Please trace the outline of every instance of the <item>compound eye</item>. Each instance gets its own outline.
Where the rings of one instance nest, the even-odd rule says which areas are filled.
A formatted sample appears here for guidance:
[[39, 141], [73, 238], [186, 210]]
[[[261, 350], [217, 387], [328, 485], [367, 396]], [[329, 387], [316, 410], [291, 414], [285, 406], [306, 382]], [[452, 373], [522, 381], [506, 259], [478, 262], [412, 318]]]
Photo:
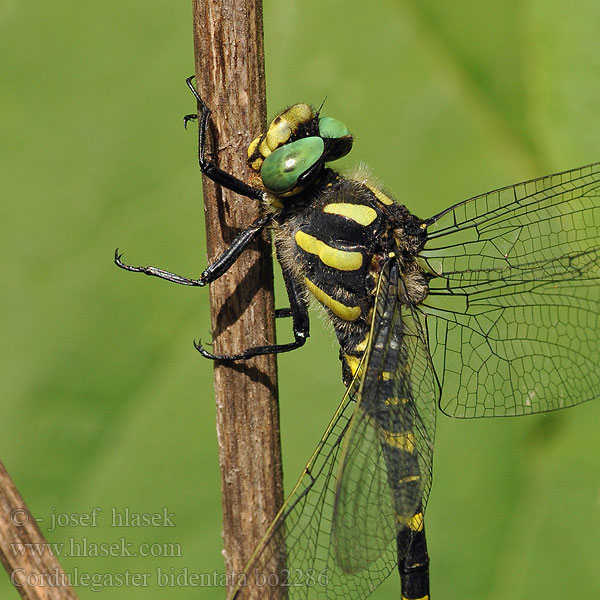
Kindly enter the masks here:
[[334, 118], [325, 116], [319, 119], [319, 135], [324, 138], [331, 138], [338, 139], [350, 135], [350, 131], [344, 123]]
[[342, 122], [334, 118], [325, 116], [320, 118], [318, 126], [319, 130], [319, 135], [324, 139], [325, 145], [325, 154], [324, 161], [328, 162], [336, 160], [348, 154], [352, 148], [353, 138], [346, 125]]
[[320, 137], [312, 136], [294, 141], [283, 146], [274, 151], [266, 157], [261, 168], [261, 177], [265, 188], [275, 194], [282, 194], [292, 189], [297, 183], [299, 178], [318, 162], [322, 158], [324, 150], [324, 142]]

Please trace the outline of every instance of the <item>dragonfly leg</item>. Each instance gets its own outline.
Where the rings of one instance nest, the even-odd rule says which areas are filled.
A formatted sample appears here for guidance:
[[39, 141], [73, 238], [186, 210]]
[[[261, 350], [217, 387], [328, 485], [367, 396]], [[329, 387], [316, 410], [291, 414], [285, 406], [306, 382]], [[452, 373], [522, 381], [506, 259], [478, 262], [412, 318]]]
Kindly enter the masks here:
[[201, 287], [217, 279], [229, 269], [249, 244], [271, 221], [272, 215], [263, 215], [254, 221], [252, 225], [239, 233], [230, 245], [215, 261], [204, 270], [198, 279], [189, 278], [151, 266], [134, 266], [124, 263], [118, 249], [115, 252], [115, 264], [128, 271], [142, 273], [176, 283], [184, 285]]
[[190, 120], [197, 118], [199, 129], [199, 145], [198, 158], [200, 168], [203, 174], [219, 185], [243, 196], [254, 199], [261, 200], [265, 197], [265, 191], [250, 186], [241, 180], [222, 170], [213, 163], [206, 159], [205, 155], [206, 149], [206, 141], [208, 129], [208, 124], [211, 111], [202, 99], [192, 82], [194, 76], [190, 76], [185, 80], [197, 101], [199, 111], [196, 116], [188, 115], [184, 116], [184, 126]]
[[309, 335], [309, 319], [307, 303], [292, 273], [282, 265], [282, 272], [290, 304], [290, 308], [276, 310], [276, 317], [284, 317], [291, 316], [294, 338], [294, 342], [286, 344], [278, 344], [253, 347], [237, 354], [225, 355], [210, 354], [199, 342], [194, 345], [200, 353], [206, 358], [214, 360], [232, 361], [248, 359], [258, 355], [275, 354], [292, 351], [304, 345]]
[[184, 128], [187, 129], [187, 125], [189, 121], [198, 119], [198, 117], [197, 113], [194, 113], [190, 114], [184, 115], [183, 120], [184, 124]]

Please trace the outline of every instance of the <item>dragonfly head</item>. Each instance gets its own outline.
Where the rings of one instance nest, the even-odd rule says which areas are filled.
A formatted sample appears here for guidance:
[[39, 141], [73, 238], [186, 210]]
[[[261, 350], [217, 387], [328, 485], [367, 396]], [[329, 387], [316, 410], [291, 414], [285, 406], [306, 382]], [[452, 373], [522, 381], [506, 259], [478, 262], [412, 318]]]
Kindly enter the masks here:
[[325, 163], [338, 159], [349, 153], [352, 147], [353, 138], [345, 124], [338, 120], [330, 117], [323, 117], [308, 104], [297, 104], [288, 108], [275, 117], [265, 133], [253, 140], [248, 149], [248, 164], [254, 172], [260, 175], [260, 180], [267, 191], [280, 198], [296, 195], [313, 182], [323, 170]]

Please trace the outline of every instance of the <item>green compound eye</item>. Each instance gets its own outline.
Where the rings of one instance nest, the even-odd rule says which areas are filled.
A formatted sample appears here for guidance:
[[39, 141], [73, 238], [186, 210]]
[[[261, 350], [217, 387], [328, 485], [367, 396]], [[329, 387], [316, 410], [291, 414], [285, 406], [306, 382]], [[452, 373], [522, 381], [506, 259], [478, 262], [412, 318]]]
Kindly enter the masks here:
[[297, 183], [300, 176], [306, 172], [321, 159], [324, 151], [324, 141], [319, 137], [307, 137], [285, 145], [279, 148], [266, 157], [261, 168], [261, 178], [266, 189], [276, 194], [282, 194], [292, 189]]
[[350, 135], [350, 132], [344, 123], [334, 118], [325, 116], [319, 119], [319, 133], [321, 137], [338, 139]]

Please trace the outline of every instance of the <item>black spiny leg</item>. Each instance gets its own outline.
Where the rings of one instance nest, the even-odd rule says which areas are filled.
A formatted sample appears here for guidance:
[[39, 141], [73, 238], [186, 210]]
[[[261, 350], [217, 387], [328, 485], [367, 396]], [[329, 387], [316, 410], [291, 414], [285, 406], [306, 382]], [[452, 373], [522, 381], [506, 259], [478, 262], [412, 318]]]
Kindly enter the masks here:
[[199, 124], [199, 151], [198, 155], [200, 168], [203, 174], [219, 185], [241, 195], [251, 198], [259, 200], [263, 199], [265, 195], [264, 191], [250, 186], [232, 175], [222, 170], [205, 158], [206, 138], [207, 134], [208, 122], [210, 115], [210, 110], [204, 102], [197, 91], [192, 82], [194, 76], [190, 76], [185, 80], [188, 86], [194, 95], [198, 103], [199, 112], [197, 116], [187, 115], [184, 118], [184, 126], [191, 119], [198, 118]]
[[187, 126], [188, 122], [192, 120], [196, 120], [198, 117], [199, 116], [195, 113], [191, 114], [184, 115], [183, 119], [184, 123], [184, 127], [187, 131]]
[[210, 265], [204, 270], [198, 279], [187, 278], [152, 266], [143, 267], [129, 265], [121, 261], [122, 254], [116, 249], [115, 254], [115, 262], [117, 266], [132, 272], [139, 272], [184, 285], [201, 287], [216, 280], [229, 269], [248, 245], [272, 219], [272, 215], [268, 214], [260, 217], [249, 227], [239, 233], [227, 249]]
[[[115, 264], [121, 268], [133, 272], [140, 272], [179, 284], [193, 286], [203, 286], [213, 281], [222, 275], [235, 261], [244, 249], [264, 227], [270, 222], [272, 217], [266, 215], [258, 218], [248, 229], [241, 232], [219, 258], [204, 271], [198, 279], [189, 278], [152, 266], [145, 267], [129, 265], [121, 261], [122, 256], [117, 249], [115, 253]], [[186, 79], [187, 84], [198, 102], [199, 114], [195, 115], [185, 115], [184, 120], [184, 126], [190, 120], [199, 118], [199, 163], [202, 173], [219, 185], [241, 195], [254, 199], [260, 200], [264, 198], [265, 192], [250, 186], [233, 176], [223, 171], [205, 158], [206, 140], [210, 110], [204, 102], [193, 85], [191, 76]]]
[[215, 355], [205, 350], [200, 343], [194, 343], [197, 349], [206, 359], [231, 361], [248, 359], [258, 355], [275, 354], [291, 351], [303, 346], [309, 336], [309, 320], [307, 304], [301, 291], [295, 279], [288, 269], [282, 265], [282, 272], [290, 304], [290, 308], [276, 310], [276, 318], [291, 316], [293, 321], [293, 332], [295, 341], [291, 343], [260, 346], [248, 349], [240, 353], [231, 355]]

